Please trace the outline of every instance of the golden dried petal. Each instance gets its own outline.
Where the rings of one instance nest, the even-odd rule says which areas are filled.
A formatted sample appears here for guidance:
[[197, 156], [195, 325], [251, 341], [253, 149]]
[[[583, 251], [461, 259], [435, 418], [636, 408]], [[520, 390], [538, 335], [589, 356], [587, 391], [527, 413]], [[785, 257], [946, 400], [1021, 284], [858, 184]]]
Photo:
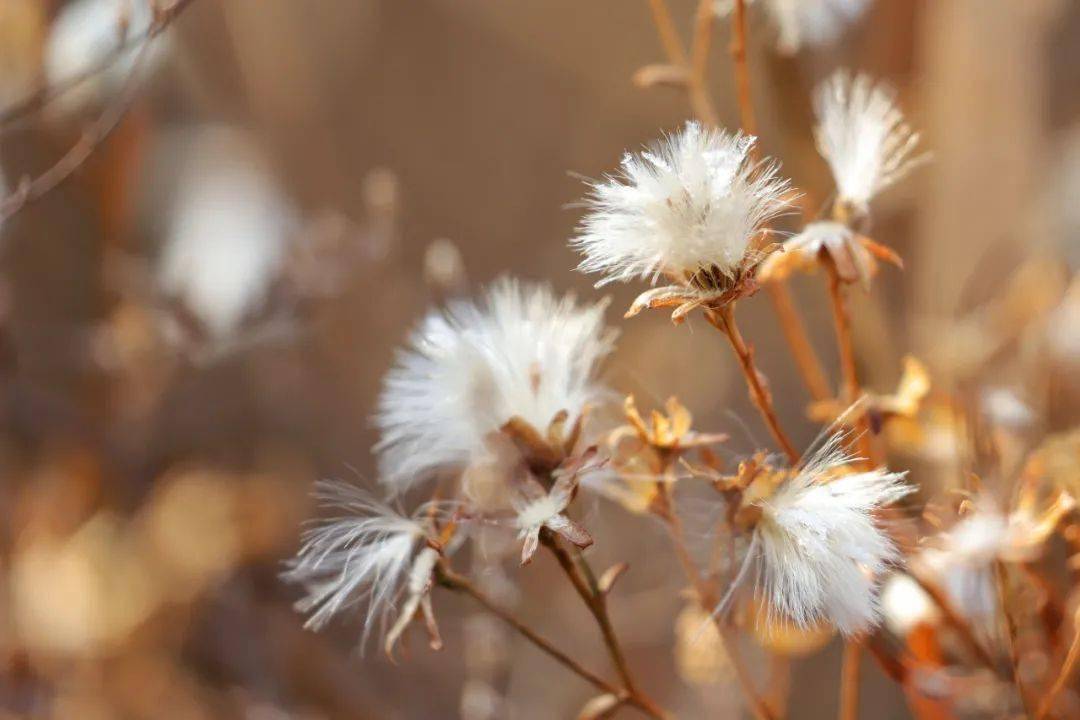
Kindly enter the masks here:
[[664, 405], [671, 423], [671, 431], [674, 438], [677, 439], [681, 438], [690, 432], [692, 425], [692, 415], [686, 407], [674, 396], [670, 396]]
[[693, 602], [685, 607], [677, 617], [675, 625], [675, 658], [677, 671], [682, 679], [690, 685], [707, 685], [727, 681], [732, 675], [732, 664], [719, 633], [708, 612], [704, 611], [697, 603]]

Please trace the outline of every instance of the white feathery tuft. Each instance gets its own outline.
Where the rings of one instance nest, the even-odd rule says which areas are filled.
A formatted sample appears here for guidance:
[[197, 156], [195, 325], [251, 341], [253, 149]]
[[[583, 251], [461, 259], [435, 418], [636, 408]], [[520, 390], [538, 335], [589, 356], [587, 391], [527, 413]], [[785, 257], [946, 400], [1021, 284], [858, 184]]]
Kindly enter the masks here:
[[592, 183], [586, 202], [587, 211], [570, 246], [585, 254], [578, 270], [603, 274], [597, 285], [640, 278], [654, 283], [663, 272], [683, 279], [701, 269], [715, 267], [726, 275], [733, 275], [752, 247], [752, 240], [763, 225], [787, 208], [784, 196], [791, 189], [788, 181], [778, 176], [777, 162], [753, 163], [749, 157], [755, 138], [702, 127], [690, 121], [681, 131], [666, 136], [647, 151], [624, 155], [619, 174]]
[[877, 470], [842, 475], [843, 468], [855, 460], [843, 450], [844, 434], [836, 434], [769, 498], [761, 503], [762, 515], [756, 530], [760, 554], [759, 580], [769, 604], [769, 611], [803, 628], [824, 620], [832, 623], [845, 635], [856, 634], [876, 624], [880, 618], [877, 588], [879, 575], [890, 565], [900, 560], [900, 553], [874, 516], [875, 511], [909, 494], [915, 489], [903, 482], [904, 474]]
[[595, 380], [599, 364], [612, 351], [616, 334], [602, 323], [606, 302], [579, 306], [572, 296], [556, 297], [547, 285], [524, 284], [506, 278], [489, 289], [480, 303], [456, 301], [443, 310], [431, 312], [414, 333], [384, 382], [375, 421], [383, 436], [377, 446], [382, 478], [394, 494], [442, 470], [461, 469], [486, 455], [485, 437], [517, 415], [543, 433], [558, 413], [565, 409], [572, 424], [589, 404], [602, 400], [608, 392]]
[[373, 629], [378, 625], [380, 634], [384, 634], [397, 603], [417, 582], [411, 569], [428, 533], [421, 519], [430, 509], [424, 506], [412, 517], [406, 516], [357, 487], [344, 483], [324, 481], [318, 483], [316, 496], [324, 507], [332, 507], [348, 513], [322, 522], [304, 533], [302, 546], [283, 577], [304, 587], [307, 595], [295, 604], [297, 611], [310, 614], [304, 627], [320, 630], [332, 617], [366, 602], [361, 647], [365, 644]]
[[914, 167], [927, 159], [927, 155], [911, 156], [921, 137], [908, 126], [895, 102], [895, 93], [888, 85], [875, 82], [865, 74], [852, 75], [841, 69], [818, 86], [813, 97], [818, 123], [815, 132], [818, 149], [830, 166], [840, 198], [864, 210], [872, 198], [901, 179]]

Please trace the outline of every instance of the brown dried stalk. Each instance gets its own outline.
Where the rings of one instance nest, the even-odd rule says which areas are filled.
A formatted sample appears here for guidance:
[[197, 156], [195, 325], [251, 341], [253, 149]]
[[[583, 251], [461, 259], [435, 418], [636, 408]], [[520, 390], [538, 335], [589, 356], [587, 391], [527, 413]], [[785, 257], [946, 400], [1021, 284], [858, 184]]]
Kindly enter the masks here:
[[1017, 628], [1015, 619], [1008, 604], [1006, 568], [1001, 560], [995, 560], [994, 565], [995, 578], [999, 602], [1006, 627], [1006, 642], [1012, 674], [1012, 678], [1027, 716], [1033, 717], [1032, 708], [1027, 692], [1020, 675], [1019, 662], [1019, 655], [1017, 645]]
[[1071, 679], [1080, 660], [1080, 627], [1076, 627], [1074, 631], [1073, 639], [1071, 643], [1065, 660], [1054, 682], [1040, 704], [1034, 720], [1042, 720], [1050, 715], [1054, 703], [1057, 697]]
[[664, 504], [659, 515], [663, 519], [677, 557], [697, 596], [700, 607], [709, 614], [718, 632], [721, 645], [729, 658], [744, 696], [758, 720], [773, 720], [776, 716], [755, 688], [750, 672], [743, 661], [737, 647], [737, 642], [730, 629], [714, 611], [719, 602], [716, 592], [702, 576], [687, 547], [684, 531], [667, 484], [663, 484]]
[[626, 690], [619, 697], [625, 696], [625, 702], [634, 706], [654, 718], [664, 719], [672, 717], [640, 689], [632, 674], [608, 613], [606, 593], [602, 592], [591, 569], [576, 547], [573, 555], [564, 548], [553, 534], [545, 529], [541, 534], [540, 542], [550, 550], [596, 621], [615, 668]]
[[764, 376], [757, 368], [753, 358], [753, 349], [747, 345], [740, 332], [734, 317], [733, 302], [722, 307], [706, 310], [705, 315], [709, 322], [722, 331], [729, 339], [745, 376], [753, 400], [775, 440], [787, 456], [792, 466], [798, 462], [800, 455], [780, 425]]
[[[58, 187], [71, 177], [108, 138], [117, 128], [137, 96], [140, 85], [140, 74], [154, 40], [192, 4], [193, 0], [176, 0], [173, 4], [157, 10], [153, 23], [142, 39], [130, 71], [117, 98], [108, 104], [96, 120], [83, 133], [77, 142], [51, 167], [33, 179], [23, 178], [13, 193], [0, 201], [0, 221], [6, 220], [20, 211], [27, 205], [40, 199]], [[22, 107], [25, 102], [27, 107], [35, 107], [46, 102], [50, 95], [44, 94], [40, 100], [33, 97], [9, 111], [16, 118], [29, 111]], [[65, 87], [69, 88], [78, 84], [78, 80]], [[106, 69], [109, 65], [102, 65], [97, 71]], [[110, 59], [118, 57], [119, 52]]]
[[847, 640], [844, 645], [841, 671], [840, 700], [839, 716], [840, 720], [855, 720], [858, 716], [860, 669], [860, 665], [862, 654], [862, 640]]
[[[849, 313], [844, 295], [843, 282], [834, 262], [826, 256], [822, 261], [829, 275], [828, 288], [841, 367], [843, 388], [841, 396], [845, 404], [849, 405], [857, 401], [862, 393], [861, 387], [858, 377]], [[862, 458], [875, 468], [882, 463], [872, 440], [867, 413], [862, 413], [858, 421], [859, 431], [857, 440]]]
[[914, 568], [909, 567], [908, 572], [910, 576], [931, 599], [941, 612], [946, 623], [955, 630], [961, 641], [975, 658], [983, 665], [1005, 680], [1009, 679], [977, 638], [973, 629], [952, 604], [950, 600], [936, 584], [930, 581]]
[[467, 578], [454, 572], [441, 564], [436, 571], [436, 580], [439, 585], [447, 589], [468, 595], [483, 607], [522, 635], [540, 649], [568, 669], [600, 690], [618, 696], [624, 695], [620, 689], [584, 667], [577, 661], [556, 647], [548, 640], [534, 631], [509, 611], [498, 604], [477, 587]]

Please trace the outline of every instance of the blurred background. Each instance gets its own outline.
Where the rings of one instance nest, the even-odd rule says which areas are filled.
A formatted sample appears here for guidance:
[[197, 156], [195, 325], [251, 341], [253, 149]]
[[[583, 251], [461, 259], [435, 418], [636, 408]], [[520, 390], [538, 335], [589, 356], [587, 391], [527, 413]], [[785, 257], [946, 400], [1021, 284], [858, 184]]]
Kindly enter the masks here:
[[[46, 171], [118, 109], [127, 109], [113, 132], [67, 181], [5, 219], [0, 227], [0, 718], [107, 719], [549, 718], [574, 716], [591, 690], [518, 640], [500, 634], [455, 597], [435, 597], [448, 647], [433, 654], [415, 637], [395, 667], [374, 648], [358, 654], [358, 623], [341, 622], [319, 634], [306, 632], [277, 573], [296, 549], [314, 480], [329, 477], [373, 483], [371, 412], [381, 377], [409, 329], [428, 306], [510, 272], [588, 297], [615, 295], [609, 319], [623, 331], [608, 378], [648, 408], [674, 393], [694, 412], [697, 428], [731, 433], [730, 454], [748, 453], [766, 440], [721, 338], [696, 322], [674, 330], [663, 313], [618, 318], [640, 287], [593, 289], [566, 244], [579, 215], [582, 180], [614, 169], [620, 157], [690, 116], [684, 96], [672, 87], [636, 88], [634, 71], [664, 58], [644, 0], [195, 0], [142, 52], [152, 13], [140, 0], [0, 0], [0, 161], [6, 197]], [[883, 394], [894, 389], [908, 351], [928, 362], [938, 387], [999, 390], [1000, 412], [1031, 408], [1047, 433], [1080, 421], [1080, 292], [1069, 280], [1080, 262], [1080, 5], [1072, 0], [877, 0], [831, 45], [780, 56], [775, 31], [757, 7], [750, 19], [750, 62], [762, 147], [818, 203], [830, 194], [829, 172], [812, 145], [810, 91], [838, 66], [864, 70], [890, 82], [934, 159], [875, 203], [873, 235], [904, 256], [905, 272], [883, 271], [870, 298], [856, 307], [855, 331], [865, 384]], [[634, 561], [611, 607], [631, 657], [652, 693], [685, 717], [733, 717], [738, 697], [723, 671], [675, 660], [679, 578], [658, 528], [597, 502], [590, 520], [597, 566]], [[508, 592], [522, 615], [596, 668], [606, 665], [586, 614], [547, 562], [536, 562]], [[803, 444], [816, 432], [801, 410], [806, 400], [765, 296], [743, 303], [744, 324], [783, 413]], [[751, 651], [761, 676], [790, 671], [792, 718], [835, 717], [840, 644], [779, 669]], [[836, 366], [827, 298], [818, 277], [799, 277], [791, 288], [826, 366]], [[709, 78], [724, 125], [737, 127], [725, 22], [719, 22]], [[902, 693], [867, 662], [862, 703], [866, 718], [908, 717]], [[670, 0], [685, 40], [696, 2]]]

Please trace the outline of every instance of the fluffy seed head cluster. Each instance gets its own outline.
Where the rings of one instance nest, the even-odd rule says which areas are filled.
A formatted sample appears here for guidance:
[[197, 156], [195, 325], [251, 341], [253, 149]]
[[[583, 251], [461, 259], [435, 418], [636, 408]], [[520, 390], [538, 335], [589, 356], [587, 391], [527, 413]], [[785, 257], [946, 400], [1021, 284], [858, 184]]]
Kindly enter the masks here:
[[571, 244], [585, 255], [578, 270], [603, 274], [600, 284], [641, 278], [654, 282], [663, 273], [685, 279], [704, 269], [717, 268], [723, 275], [732, 276], [753, 247], [752, 242], [762, 225], [784, 210], [789, 183], [779, 177], [776, 163], [754, 164], [748, 156], [756, 139], [737, 133], [705, 129], [691, 121], [680, 131], [667, 136], [644, 153], [624, 155], [619, 173], [592, 184], [586, 203], [588, 209]]
[[854, 76], [841, 69], [820, 85], [815, 91], [814, 104], [818, 122], [815, 133], [819, 151], [829, 164], [841, 200], [863, 209], [873, 197], [902, 178], [927, 156], [911, 157], [920, 137], [905, 123], [902, 113], [896, 105], [894, 91], [884, 84], [875, 84], [871, 78], [862, 74]]
[[302, 585], [307, 593], [296, 605], [298, 611], [309, 614], [305, 627], [319, 629], [337, 614], [366, 603], [361, 644], [365, 643], [375, 627], [384, 634], [397, 602], [424, 578], [415, 578], [414, 563], [422, 549], [427, 532], [422, 520], [428, 508], [422, 508], [412, 517], [405, 516], [357, 487], [341, 483], [323, 482], [318, 485], [316, 496], [324, 506], [342, 511], [342, 515], [325, 521], [305, 532], [303, 545], [284, 576], [286, 580]]
[[783, 482], [773, 495], [761, 503], [762, 514], [756, 530], [761, 560], [759, 577], [771, 611], [803, 628], [821, 621], [832, 622], [844, 634], [853, 635], [877, 623], [880, 615], [877, 593], [878, 576], [891, 564], [901, 559], [899, 551], [874, 516], [875, 511], [907, 495], [913, 488], [903, 483], [903, 474], [880, 470], [853, 472], [848, 467], [854, 460], [843, 451], [843, 434], [836, 434], [790, 478]]
[[375, 420], [383, 435], [378, 447], [382, 479], [394, 493], [441, 470], [462, 468], [485, 454], [485, 437], [517, 415], [542, 433], [560, 411], [566, 411], [572, 424], [587, 406], [607, 394], [596, 378], [598, 366], [613, 348], [615, 333], [603, 326], [604, 303], [578, 305], [571, 296], [557, 298], [548, 286], [523, 284], [505, 279], [492, 287], [480, 303], [459, 301], [429, 315], [418, 328], [385, 380]]

